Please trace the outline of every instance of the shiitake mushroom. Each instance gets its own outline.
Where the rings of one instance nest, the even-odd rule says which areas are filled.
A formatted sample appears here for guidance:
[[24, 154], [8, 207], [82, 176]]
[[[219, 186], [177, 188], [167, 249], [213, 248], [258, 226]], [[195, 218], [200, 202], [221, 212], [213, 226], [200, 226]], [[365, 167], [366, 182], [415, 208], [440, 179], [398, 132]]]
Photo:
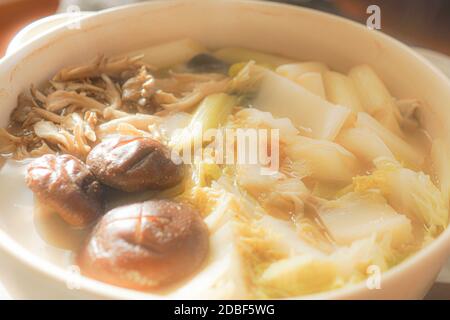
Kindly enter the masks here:
[[[116, 207], [100, 218], [92, 231], [82, 244], [76, 258], [83, 274], [102, 281], [124, 287], [143, 290], [159, 288], [178, 281], [197, 270], [205, 259], [209, 248], [209, 239], [208, 230], [198, 211], [189, 205], [168, 200], [152, 200]], [[70, 155], [46, 155], [33, 161], [28, 167], [26, 181], [31, 190], [35, 193], [38, 203], [44, 205], [46, 210], [57, 213], [68, 225], [75, 227], [86, 227], [99, 218], [104, 212], [103, 189], [101, 182], [125, 191], [134, 191], [146, 188], [163, 188], [175, 185], [182, 177], [182, 165], [172, 162], [168, 148], [153, 139], [130, 137], [117, 137], [100, 143], [88, 156], [89, 167], [80, 160]]]
[[209, 242], [208, 230], [199, 213], [189, 205], [168, 200], [152, 200], [144, 202], [128, 205], [116, 208], [104, 215], [95, 228], [77, 257], [77, 261], [83, 274], [98, 280], [123, 287], [140, 290], [157, 289], [182, 279], [199, 269], [208, 254]]
[[134, 192], [152, 189], [160, 190], [174, 186], [182, 180], [183, 176], [183, 163], [174, 163], [170, 149], [158, 141], [150, 138], [142, 137], [135, 137], [117, 136], [105, 140], [96, 146], [89, 154], [86, 161], [87, 164], [96, 177], [104, 184], [116, 189], [128, 192]]
[[28, 187], [32, 190], [39, 201], [60, 215], [63, 220], [70, 225], [76, 227], [84, 227], [88, 225], [98, 218], [103, 212], [103, 190], [102, 186], [83, 162], [75, 157], [70, 155], [59, 155], [47, 154], [35, 160], [28, 166], [26, 180]]

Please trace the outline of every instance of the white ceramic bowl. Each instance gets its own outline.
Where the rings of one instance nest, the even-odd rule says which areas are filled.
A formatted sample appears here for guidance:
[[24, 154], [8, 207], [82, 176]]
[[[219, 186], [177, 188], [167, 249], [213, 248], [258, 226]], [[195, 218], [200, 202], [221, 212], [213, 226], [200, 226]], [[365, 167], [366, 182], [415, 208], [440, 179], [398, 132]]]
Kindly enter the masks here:
[[6, 53], [8, 55], [20, 48], [23, 44], [35, 38], [40, 34], [50, 29], [66, 23], [78, 21], [82, 16], [86, 16], [92, 13], [88, 12], [80, 12], [78, 13], [62, 13], [56, 14], [42, 18], [31, 23], [19, 31], [14, 37], [9, 44]]
[[[344, 71], [355, 64], [366, 63], [372, 65], [385, 81], [394, 95], [401, 98], [416, 97], [428, 103], [427, 129], [435, 136], [450, 137], [450, 83], [444, 75], [423, 58], [404, 45], [391, 38], [344, 19], [316, 11], [267, 2], [217, 0], [213, 1], [158, 1], [108, 10], [81, 19], [81, 29], [69, 29], [65, 25], [54, 28], [29, 41], [0, 61], [0, 125], [4, 126], [20, 92], [27, 89], [31, 83], [38, 84], [46, 80], [61, 67], [85, 61], [100, 53], [109, 55], [122, 53], [149, 45], [185, 37], [196, 39], [208, 47], [241, 46], [284, 55], [303, 60], [317, 60], [326, 62], [335, 69]], [[80, 278], [78, 290], [68, 289], [67, 280], [73, 278], [71, 272], [43, 258], [27, 244], [20, 241], [17, 232], [24, 232], [1, 227], [4, 213], [0, 213], [0, 273], [5, 286], [14, 298], [133, 298], [158, 299], [163, 297], [114, 287], [85, 278]], [[410, 299], [421, 298], [427, 292], [450, 253], [450, 228], [426, 248], [382, 275], [381, 290], [368, 290], [364, 283], [307, 297], [324, 299]]]

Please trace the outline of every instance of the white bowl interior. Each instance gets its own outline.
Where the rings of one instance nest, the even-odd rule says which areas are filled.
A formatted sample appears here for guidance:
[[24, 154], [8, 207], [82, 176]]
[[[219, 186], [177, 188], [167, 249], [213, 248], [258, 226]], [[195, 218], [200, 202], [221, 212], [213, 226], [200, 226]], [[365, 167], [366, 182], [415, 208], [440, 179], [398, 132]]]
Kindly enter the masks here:
[[[180, 1], [156, 2], [112, 10], [82, 19], [81, 30], [59, 27], [27, 44], [19, 51], [0, 61], [0, 125], [4, 126], [20, 92], [28, 89], [31, 83], [38, 84], [48, 79], [61, 67], [86, 61], [100, 54], [110, 55], [123, 53], [149, 45], [186, 37], [194, 38], [208, 47], [240, 46], [283, 55], [301, 60], [311, 60], [324, 61], [333, 68], [343, 71], [356, 64], [367, 63], [374, 67], [387, 84], [393, 95], [400, 98], [419, 98], [428, 105], [428, 129], [435, 136], [449, 137], [450, 119], [450, 86], [447, 79], [422, 58], [392, 39], [343, 19], [310, 10], [294, 8], [283, 5], [245, 1], [225, 1], [217, 0], [189, 2]], [[3, 173], [0, 179], [10, 179], [8, 183], [14, 189], [0, 190], [0, 203], [7, 203], [1, 208], [0, 225], [3, 231], [34, 254], [64, 266], [68, 263], [67, 254], [58, 250], [47, 248], [34, 232], [28, 208], [16, 205], [31, 202], [31, 194], [19, 191], [25, 186], [20, 177], [7, 176]], [[450, 234], [448, 229], [445, 234], [435, 244], [409, 261], [403, 271], [433, 255], [434, 264], [422, 264], [430, 275], [428, 282], [436, 275], [446, 256], [437, 259], [437, 253], [450, 249]], [[100, 286], [91, 281], [88, 286]], [[428, 283], [421, 286], [424, 291]], [[119, 296], [128, 291], [121, 290]]]

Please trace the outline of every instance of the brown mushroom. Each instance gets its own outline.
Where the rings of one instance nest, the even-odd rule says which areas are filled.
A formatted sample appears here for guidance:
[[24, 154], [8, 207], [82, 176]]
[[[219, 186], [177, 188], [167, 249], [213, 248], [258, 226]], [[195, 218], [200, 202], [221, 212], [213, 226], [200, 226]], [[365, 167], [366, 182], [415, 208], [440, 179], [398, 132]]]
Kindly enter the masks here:
[[158, 141], [150, 138], [142, 137], [131, 137], [117, 136], [106, 140], [99, 144], [89, 153], [86, 163], [98, 179], [104, 184], [114, 188], [128, 192], [134, 192], [149, 189], [163, 189], [171, 187], [175, 185], [183, 179], [183, 164], [173, 162], [170, 149]]
[[167, 200], [155, 200], [118, 207], [110, 211], [103, 217], [82, 249], [77, 256], [77, 261], [83, 274], [101, 281], [120, 286], [140, 290], [157, 289], [180, 280], [198, 270], [207, 255], [209, 247], [209, 241], [208, 230], [199, 213], [189, 205]]
[[77, 227], [83, 227], [89, 224], [100, 216], [103, 212], [102, 189], [101, 185], [83, 162], [71, 155], [59, 155], [47, 154], [33, 161], [28, 167], [26, 181], [28, 186], [35, 194], [38, 200], [59, 214], [63, 220], [72, 226]]

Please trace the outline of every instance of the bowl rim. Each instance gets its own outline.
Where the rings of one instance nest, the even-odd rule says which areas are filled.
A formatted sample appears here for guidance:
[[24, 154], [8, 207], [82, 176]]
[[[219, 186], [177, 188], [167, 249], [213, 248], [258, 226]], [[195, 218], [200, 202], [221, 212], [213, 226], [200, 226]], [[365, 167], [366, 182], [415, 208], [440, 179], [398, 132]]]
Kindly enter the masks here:
[[[84, 12], [77, 13], [63, 12], [44, 17], [34, 21], [27, 25], [16, 33], [9, 43], [6, 49], [5, 56], [12, 54], [19, 48], [25, 44], [31, 39], [37, 38], [37, 35], [29, 35], [35, 30], [46, 25], [53, 25], [47, 28], [51, 30], [54, 26], [67, 23], [69, 20], [81, 18], [81, 16], [92, 14], [94, 12], [88, 11], [82, 11]], [[45, 32], [46, 31], [42, 31], [37, 34]]]
[[[450, 80], [436, 67], [424, 57], [405, 44], [377, 30], [368, 30], [364, 25], [336, 15], [308, 8], [300, 7], [288, 4], [255, 0], [217, 0], [207, 5], [218, 5], [222, 2], [235, 5], [243, 4], [263, 8], [278, 8], [288, 11], [296, 11], [312, 16], [329, 19], [339, 24], [345, 24], [360, 31], [373, 32], [379, 40], [387, 43], [413, 58], [420, 64], [426, 66], [428, 70], [443, 81], [450, 91]], [[0, 227], [0, 249], [31, 269], [50, 279], [67, 284], [67, 279], [74, 278], [69, 270], [64, 270], [63, 266], [58, 266], [35, 254], [17, 242]], [[93, 296], [116, 299], [152, 299], [157, 300], [166, 299], [166, 296], [148, 292], [143, 292], [119, 287], [101, 282], [81, 275], [79, 279], [79, 290], [87, 292]], [[5, 66], [16, 65], [24, 58], [43, 47], [63, 34], [67, 25], [74, 22], [70, 21], [54, 27], [25, 42], [11, 54], [4, 56], [0, 61], [0, 73], [4, 72]], [[450, 228], [448, 228], [428, 245], [397, 265], [382, 273], [381, 282], [390, 280], [445, 246], [450, 250]], [[88, 24], [89, 29], [103, 23], [101, 18], [123, 13], [128, 11], [132, 13], [136, 8], [143, 7], [150, 9], [160, 6], [167, 8], [193, 2], [189, 0], [174, 0], [170, 1], [156, 0], [155, 1], [126, 5], [103, 10], [95, 13], [80, 17], [79, 21]], [[326, 291], [308, 295], [290, 297], [286, 299], [339, 299], [354, 296], [367, 290], [364, 280], [354, 284], [348, 284], [341, 288]]]

